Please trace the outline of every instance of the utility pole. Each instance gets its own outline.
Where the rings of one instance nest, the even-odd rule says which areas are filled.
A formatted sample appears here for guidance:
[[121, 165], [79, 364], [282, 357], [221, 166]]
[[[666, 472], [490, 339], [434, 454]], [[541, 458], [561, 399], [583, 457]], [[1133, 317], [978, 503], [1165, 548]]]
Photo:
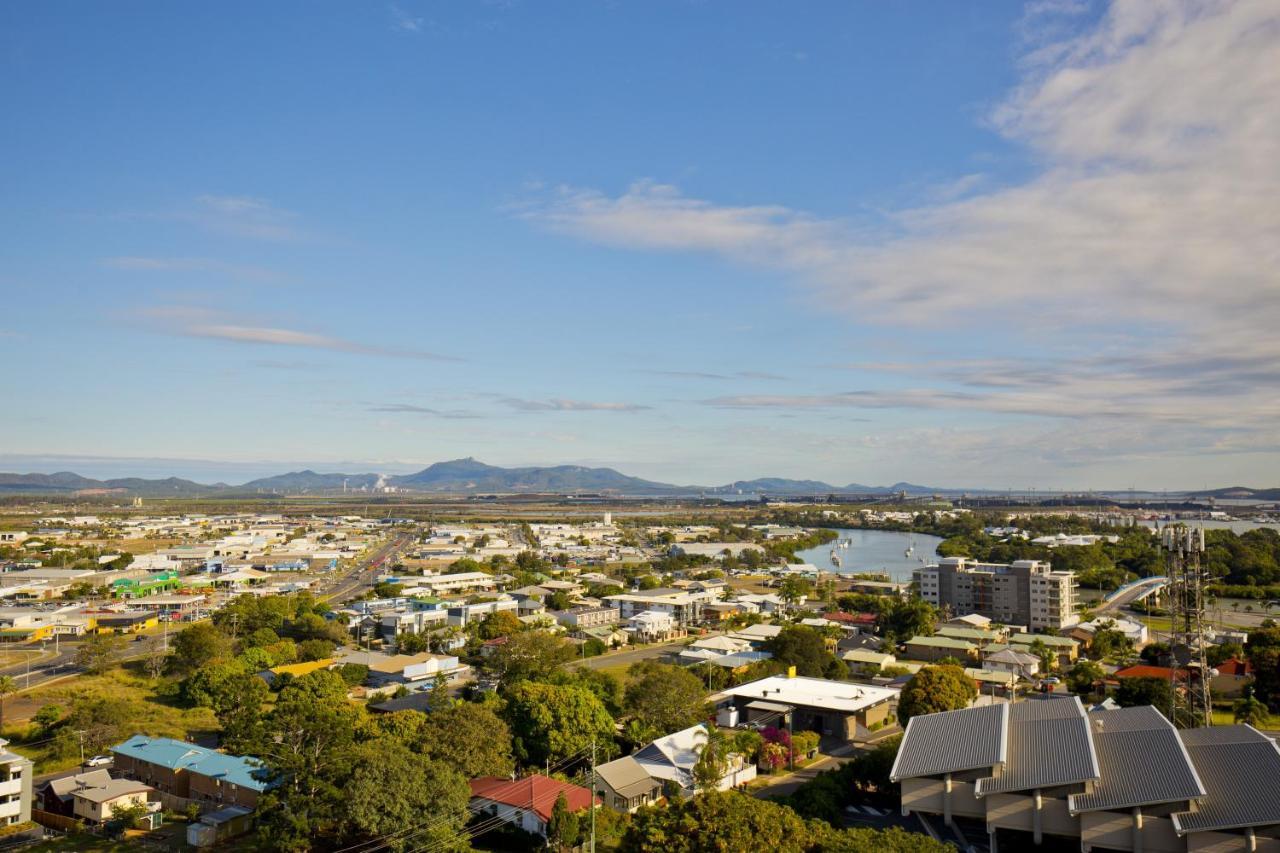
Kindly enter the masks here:
[[84, 757], [84, 745], [83, 738], [86, 733], [85, 730], [76, 730], [77, 737], [78, 735], [80, 755], [80, 764], [83, 769], [85, 760]]
[[595, 771], [596, 763], [596, 744], [593, 737], [591, 751], [591, 824], [589, 848], [589, 853], [595, 853], [596, 829], [596, 775]]

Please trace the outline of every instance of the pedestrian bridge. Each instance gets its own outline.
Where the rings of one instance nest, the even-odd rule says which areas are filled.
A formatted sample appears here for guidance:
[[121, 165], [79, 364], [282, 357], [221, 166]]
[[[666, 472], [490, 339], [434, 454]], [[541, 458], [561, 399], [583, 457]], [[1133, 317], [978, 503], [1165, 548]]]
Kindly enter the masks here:
[[1124, 585], [1105, 597], [1100, 605], [1095, 609], [1095, 613], [1100, 613], [1121, 608], [1148, 597], [1166, 586], [1170, 580], [1163, 576], [1153, 576], [1135, 581]]

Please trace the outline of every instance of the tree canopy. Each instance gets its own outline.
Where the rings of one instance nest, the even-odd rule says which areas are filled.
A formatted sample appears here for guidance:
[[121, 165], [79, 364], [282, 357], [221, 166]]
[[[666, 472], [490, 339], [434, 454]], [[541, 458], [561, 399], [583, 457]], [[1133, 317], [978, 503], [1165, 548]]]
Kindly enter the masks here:
[[630, 679], [625, 690], [625, 706], [627, 711], [643, 725], [664, 734], [680, 730], [702, 721], [707, 717], [706, 690], [698, 677], [682, 667], [647, 660], [634, 663], [628, 671]]
[[958, 666], [925, 666], [907, 681], [900, 694], [898, 709], [898, 720], [904, 727], [912, 716], [961, 709], [969, 706], [978, 695], [974, 681]]

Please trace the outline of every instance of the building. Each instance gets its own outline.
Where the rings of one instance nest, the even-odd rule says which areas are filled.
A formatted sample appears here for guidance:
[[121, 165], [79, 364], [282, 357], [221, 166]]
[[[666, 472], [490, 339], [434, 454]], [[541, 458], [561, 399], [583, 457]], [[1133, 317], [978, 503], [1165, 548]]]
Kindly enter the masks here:
[[723, 690], [713, 698], [721, 708], [733, 707], [745, 722], [778, 723], [788, 715], [792, 715], [791, 726], [798, 730], [809, 730], [848, 741], [862, 737], [890, 722], [900, 692], [893, 688], [804, 677], [773, 676]]
[[1149, 706], [1086, 711], [1075, 696], [995, 704], [911, 718], [890, 777], [901, 784], [902, 811], [939, 816], [947, 825], [966, 817], [986, 824], [994, 853], [1002, 842], [1009, 850], [1052, 840], [1089, 850], [1152, 851], [1280, 851], [1280, 753], [1274, 741], [1245, 724], [1177, 731], [1157, 709]]
[[112, 819], [117, 809], [129, 809], [139, 805], [145, 806], [151, 811], [158, 811], [161, 805], [159, 801], [148, 802], [153, 789], [149, 786], [140, 782], [124, 778], [109, 779], [92, 784], [80, 784], [69, 791], [72, 802], [72, 816], [92, 824], [106, 823]]
[[1075, 581], [1072, 573], [1052, 570], [1047, 562], [1023, 559], [1009, 564], [984, 564], [958, 556], [941, 559], [938, 564], [917, 569], [913, 574], [922, 599], [939, 608], [947, 608], [956, 615], [977, 614], [1005, 624], [1027, 626], [1031, 629], [1057, 631], [1073, 626], [1078, 620], [1075, 610]]
[[44, 811], [69, 817], [74, 815], [74, 805], [72, 791], [81, 786], [101, 786], [112, 780], [109, 770], [99, 768], [79, 774], [52, 779], [41, 786], [36, 802], [38, 808]]
[[8, 742], [0, 739], [0, 827], [29, 822], [31, 818], [33, 783], [32, 763], [28, 759], [6, 749]]
[[619, 609], [621, 619], [626, 620], [642, 612], [659, 612], [669, 614], [678, 626], [687, 627], [701, 621], [703, 607], [712, 600], [710, 594], [667, 588], [659, 588], [646, 591], [608, 596], [604, 599], [609, 605]]
[[611, 626], [618, 624], [621, 620], [620, 610], [613, 607], [602, 607], [580, 606], [565, 610], [551, 613], [560, 624], [573, 629], [582, 629]]
[[650, 611], [638, 612], [628, 620], [625, 627], [628, 633], [638, 642], [656, 642], [670, 639], [677, 634], [677, 623], [669, 613]]
[[662, 797], [662, 781], [653, 776], [632, 756], [625, 756], [595, 768], [596, 792], [602, 804], [619, 812], [633, 812], [642, 806], [654, 803]]
[[484, 777], [470, 781], [472, 811], [513, 824], [526, 832], [546, 837], [548, 824], [557, 799], [563, 795], [571, 812], [579, 812], [593, 807], [594, 798], [590, 790], [545, 776], [535, 774], [515, 781], [499, 777]]
[[[678, 786], [684, 796], [692, 796], [695, 791], [693, 769], [708, 741], [709, 731], [705, 725], [699, 724], [657, 739], [636, 752], [631, 758], [657, 783], [660, 791], [663, 784], [670, 782]], [[750, 781], [756, 777], [757, 768], [738, 754], [726, 755], [725, 772], [716, 785], [717, 790], [727, 790]]]
[[844, 651], [839, 657], [849, 668], [851, 675], [875, 675], [885, 668], [897, 664], [897, 659], [893, 654], [865, 648], [857, 648]]
[[922, 636], [918, 635], [908, 640], [904, 645], [905, 654], [909, 659], [930, 662], [951, 658], [964, 662], [975, 659], [977, 654], [977, 646], [973, 643], [960, 639], [943, 636]]
[[128, 778], [149, 784], [158, 791], [178, 797], [216, 804], [236, 805], [251, 809], [256, 808], [260, 795], [271, 786], [262, 767], [256, 759], [229, 755], [194, 744], [167, 738], [154, 738], [136, 735], [111, 749], [114, 756], [113, 769]]
[[1010, 673], [1021, 679], [1032, 680], [1039, 672], [1041, 661], [1038, 656], [1011, 648], [1005, 648], [987, 655], [983, 661], [982, 668], [991, 671]]

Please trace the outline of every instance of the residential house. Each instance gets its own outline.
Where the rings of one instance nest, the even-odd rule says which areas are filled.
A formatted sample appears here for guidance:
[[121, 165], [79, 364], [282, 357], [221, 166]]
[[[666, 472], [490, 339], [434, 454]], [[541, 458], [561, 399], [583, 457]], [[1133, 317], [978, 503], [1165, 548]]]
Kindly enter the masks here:
[[841, 660], [845, 662], [850, 671], [851, 675], [872, 675], [877, 674], [886, 667], [896, 665], [897, 657], [891, 653], [859, 648], [845, 651], [840, 655]]
[[1211, 677], [1210, 684], [1210, 689], [1215, 696], [1238, 698], [1243, 694], [1244, 688], [1253, 681], [1253, 673], [1251, 665], [1247, 660], [1242, 660], [1232, 657], [1213, 668], [1218, 674]]
[[123, 778], [108, 779], [99, 783], [78, 785], [71, 789], [72, 816], [91, 824], [100, 824], [110, 821], [118, 809], [130, 809], [139, 805], [147, 807], [149, 811], [158, 811], [162, 804], [158, 801], [150, 802], [149, 798], [154, 792], [150, 786], [137, 781]]
[[982, 669], [1010, 673], [1021, 679], [1032, 680], [1039, 673], [1041, 662], [1039, 656], [1010, 648], [1006, 648], [988, 655], [983, 659]]
[[584, 811], [594, 806], [594, 796], [590, 790], [545, 776], [536, 774], [515, 780], [499, 777], [484, 777], [470, 781], [472, 810], [477, 813], [512, 824], [529, 833], [545, 837], [553, 809], [558, 798], [563, 795], [571, 812]]
[[[632, 756], [646, 773], [661, 785], [668, 781], [677, 784], [685, 796], [691, 796], [695, 790], [693, 770], [699, 759], [701, 750], [706, 746], [709, 736], [709, 730], [705, 725], [699, 724], [658, 739], [639, 750]], [[725, 773], [716, 784], [716, 790], [726, 790], [755, 779], [757, 767], [738, 754], [731, 754], [727, 757]]]
[[631, 755], [595, 767], [596, 792], [602, 804], [620, 812], [633, 812], [642, 806], [654, 803], [662, 797], [662, 780], [650, 775], [646, 768]]
[[1078, 659], [1079, 649], [1079, 643], [1073, 639], [1056, 635], [1019, 633], [1012, 636], [1009, 640], [1010, 645], [1025, 650], [1033, 646], [1038, 642], [1042, 643], [1058, 656], [1059, 664], [1063, 669], [1068, 668]]
[[597, 607], [582, 606], [551, 613], [559, 623], [571, 629], [581, 629], [612, 626], [618, 624], [621, 620], [620, 609], [613, 607]]
[[44, 811], [69, 817], [74, 816], [74, 804], [72, 793], [77, 787], [92, 786], [101, 786], [111, 781], [110, 770], [99, 768], [75, 775], [56, 778], [44, 783], [39, 790], [36, 800], [37, 807]]
[[656, 642], [668, 640], [679, 635], [675, 619], [668, 613], [652, 611], [646, 611], [635, 614], [627, 621], [625, 628], [635, 642]]
[[789, 716], [794, 730], [810, 730], [847, 741], [855, 740], [891, 722], [900, 690], [876, 685], [833, 681], [824, 679], [778, 675], [728, 688], [712, 697], [719, 707], [733, 706], [745, 720], [776, 724]]
[[904, 645], [906, 656], [912, 659], [931, 662], [953, 657], [962, 662], [977, 658], [977, 647], [973, 642], [944, 636], [926, 636], [918, 635], [906, 641]]

